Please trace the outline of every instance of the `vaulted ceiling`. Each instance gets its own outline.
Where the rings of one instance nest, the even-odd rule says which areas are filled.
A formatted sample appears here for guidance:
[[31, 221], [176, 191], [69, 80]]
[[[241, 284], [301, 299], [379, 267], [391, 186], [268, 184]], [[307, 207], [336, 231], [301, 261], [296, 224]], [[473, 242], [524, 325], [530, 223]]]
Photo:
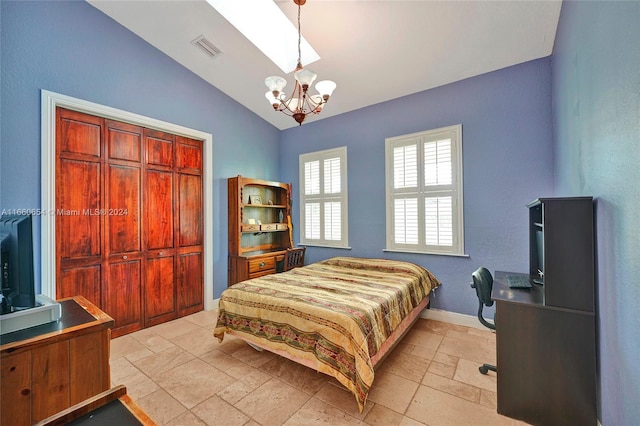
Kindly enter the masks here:
[[[328, 79], [337, 82], [337, 89], [320, 115], [307, 118], [307, 122], [325, 118], [549, 55], [552, 51], [562, 0], [388, 1], [338, 1], [308, 0], [301, 10], [302, 33], [320, 55], [320, 60], [306, 67], [316, 72], [319, 80]], [[278, 128], [284, 129], [298, 125], [291, 117], [275, 112], [265, 98], [264, 77], [283, 74], [275, 65], [204, 0], [182, 1], [119, 1], [87, 0], [94, 6], [229, 96]], [[191, 42], [202, 35], [223, 53], [212, 58]], [[297, 26], [297, 7], [292, 0], [277, 0], [277, 4], [292, 22]], [[293, 75], [283, 75], [291, 86]]]

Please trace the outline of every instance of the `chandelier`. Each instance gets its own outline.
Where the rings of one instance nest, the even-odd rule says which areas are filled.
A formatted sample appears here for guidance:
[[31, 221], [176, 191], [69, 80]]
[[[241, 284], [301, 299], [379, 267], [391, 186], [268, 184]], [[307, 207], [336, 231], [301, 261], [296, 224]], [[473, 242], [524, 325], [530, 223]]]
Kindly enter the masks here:
[[306, 0], [293, 0], [298, 6], [298, 14], [297, 18], [298, 26], [298, 61], [294, 72], [295, 84], [293, 91], [288, 98], [283, 91], [287, 83], [284, 78], [277, 76], [270, 76], [265, 79], [265, 83], [269, 90], [265, 95], [275, 111], [279, 111], [293, 117], [297, 123], [302, 124], [308, 114], [319, 114], [336, 87], [336, 83], [332, 81], [328, 80], [319, 81], [315, 86], [318, 94], [311, 95], [307, 92], [309, 88], [317, 78], [317, 74], [312, 71], [304, 69], [301, 62], [301, 49], [300, 12], [301, 6], [305, 4]]

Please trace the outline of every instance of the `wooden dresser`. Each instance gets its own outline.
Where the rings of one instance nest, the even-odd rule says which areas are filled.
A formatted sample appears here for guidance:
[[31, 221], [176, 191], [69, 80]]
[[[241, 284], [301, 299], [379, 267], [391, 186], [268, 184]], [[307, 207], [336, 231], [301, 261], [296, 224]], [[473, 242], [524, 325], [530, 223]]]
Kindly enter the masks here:
[[10, 333], [0, 336], [0, 351], [1, 381], [0, 392], [1, 408], [0, 425], [31, 425], [69, 407], [110, 388], [110, 330], [114, 324], [114, 320], [81, 296], [60, 300], [63, 315], [58, 321]]

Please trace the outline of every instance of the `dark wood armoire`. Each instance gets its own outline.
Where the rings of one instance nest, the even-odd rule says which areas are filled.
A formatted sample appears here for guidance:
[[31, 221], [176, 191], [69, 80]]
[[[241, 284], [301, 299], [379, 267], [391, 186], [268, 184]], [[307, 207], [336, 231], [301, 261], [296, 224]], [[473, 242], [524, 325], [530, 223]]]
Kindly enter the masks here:
[[180, 317], [203, 309], [203, 149], [201, 141], [74, 111], [58, 108], [56, 114], [56, 248], [57, 299], [82, 295], [115, 319], [113, 337]]

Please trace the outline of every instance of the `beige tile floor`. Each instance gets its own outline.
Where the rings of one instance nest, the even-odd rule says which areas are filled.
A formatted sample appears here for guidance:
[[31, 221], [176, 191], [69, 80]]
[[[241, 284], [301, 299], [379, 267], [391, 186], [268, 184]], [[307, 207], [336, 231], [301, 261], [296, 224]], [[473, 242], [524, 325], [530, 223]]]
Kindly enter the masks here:
[[364, 412], [359, 414], [354, 397], [332, 378], [267, 352], [258, 352], [239, 339], [227, 335], [221, 345], [212, 335], [217, 313], [212, 311], [199, 313], [114, 339], [111, 343], [111, 367], [112, 385], [125, 384], [129, 395], [160, 425], [248, 425], [400, 425], [404, 426], [517, 425], [524, 423], [496, 414], [496, 373], [482, 376], [477, 366], [485, 362], [495, 363], [495, 334], [488, 331], [424, 319], [420, 319], [400, 344], [378, 369]]

